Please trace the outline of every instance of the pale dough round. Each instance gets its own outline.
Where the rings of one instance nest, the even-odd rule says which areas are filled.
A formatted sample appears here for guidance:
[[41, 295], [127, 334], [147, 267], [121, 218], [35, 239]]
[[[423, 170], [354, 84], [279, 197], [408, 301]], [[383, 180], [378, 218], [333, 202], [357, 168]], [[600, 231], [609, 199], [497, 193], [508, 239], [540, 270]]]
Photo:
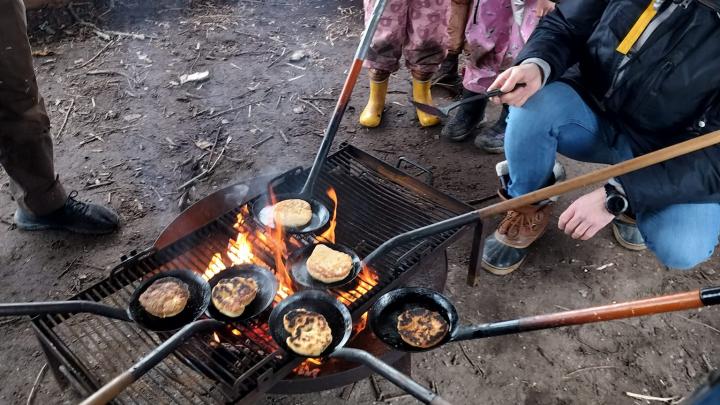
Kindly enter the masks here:
[[311, 277], [324, 283], [333, 283], [345, 279], [350, 273], [353, 267], [353, 260], [351, 256], [345, 253], [334, 250], [325, 245], [319, 244], [314, 249], [307, 261], [307, 269]]
[[276, 203], [273, 207], [273, 216], [275, 223], [285, 227], [302, 227], [308, 224], [312, 218], [312, 207], [308, 202], [300, 199], [288, 199]]
[[151, 285], [140, 295], [139, 300], [142, 307], [149, 313], [157, 317], [164, 318], [171, 317], [176, 315], [183, 311], [189, 299], [189, 290], [187, 284], [175, 277], [165, 277], [156, 281]]

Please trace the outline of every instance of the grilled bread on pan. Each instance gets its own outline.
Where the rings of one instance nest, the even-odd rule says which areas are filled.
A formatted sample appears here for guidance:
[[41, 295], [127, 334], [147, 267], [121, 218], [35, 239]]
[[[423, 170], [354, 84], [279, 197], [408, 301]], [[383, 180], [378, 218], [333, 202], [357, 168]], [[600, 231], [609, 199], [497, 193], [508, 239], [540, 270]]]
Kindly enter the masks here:
[[287, 227], [302, 227], [308, 224], [312, 218], [312, 209], [310, 204], [306, 201], [299, 199], [288, 199], [276, 203], [273, 207], [273, 216], [275, 223]]
[[325, 245], [319, 244], [314, 249], [307, 261], [307, 270], [311, 277], [324, 283], [333, 283], [345, 279], [350, 273], [353, 267], [353, 261], [351, 256], [345, 253], [334, 250]]
[[332, 331], [323, 315], [314, 312], [303, 310], [291, 311], [284, 316], [283, 322], [286, 329], [291, 335], [285, 340], [289, 348], [296, 353], [304, 356], [315, 357], [323, 353], [332, 342]]
[[258, 289], [256, 281], [250, 277], [233, 277], [220, 280], [212, 290], [212, 301], [215, 308], [228, 317], [239, 317], [244, 311], [246, 306], [255, 299]]
[[420, 348], [429, 348], [434, 346], [441, 342], [448, 332], [448, 324], [440, 314], [423, 308], [414, 308], [405, 311], [398, 316], [397, 325], [397, 329], [402, 340], [412, 346]]
[[174, 316], [182, 312], [187, 304], [189, 297], [189, 290], [187, 284], [175, 277], [166, 277], [157, 280], [152, 284], [140, 295], [139, 300], [142, 307], [149, 313], [154, 316], [161, 318], [165, 318]]

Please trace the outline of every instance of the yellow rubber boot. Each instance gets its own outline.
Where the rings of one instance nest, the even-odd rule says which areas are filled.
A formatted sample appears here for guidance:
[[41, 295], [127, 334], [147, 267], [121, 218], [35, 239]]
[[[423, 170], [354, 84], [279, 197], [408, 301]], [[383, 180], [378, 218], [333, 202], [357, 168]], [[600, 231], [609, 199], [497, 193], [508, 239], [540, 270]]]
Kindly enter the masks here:
[[[423, 81], [413, 78], [413, 100], [423, 104], [434, 105], [433, 102], [431, 92], [431, 84], [430, 80]], [[416, 109], [417, 116], [421, 126], [424, 127], [429, 127], [437, 125], [442, 121], [437, 116], [431, 115]]]
[[359, 122], [363, 127], [373, 128], [380, 125], [388, 88], [388, 77], [385, 80], [377, 81], [370, 79], [370, 90], [368, 103], [360, 115]]

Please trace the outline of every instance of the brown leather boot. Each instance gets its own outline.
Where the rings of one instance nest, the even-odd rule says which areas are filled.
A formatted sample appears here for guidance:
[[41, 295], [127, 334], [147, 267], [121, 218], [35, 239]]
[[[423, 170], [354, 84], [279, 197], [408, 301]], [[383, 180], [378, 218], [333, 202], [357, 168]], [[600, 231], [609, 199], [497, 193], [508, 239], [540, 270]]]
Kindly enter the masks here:
[[[541, 236], [547, 228], [552, 211], [552, 202], [548, 200], [539, 204], [522, 207], [515, 210], [508, 211], [493, 235], [486, 239], [483, 252], [482, 268], [496, 275], [506, 275], [520, 267], [527, 255], [527, 248]], [[503, 200], [509, 199], [501, 189], [500, 196]]]
[[[544, 203], [522, 207], [515, 210], [508, 211], [495, 232], [495, 238], [500, 242], [506, 245], [517, 248], [525, 248], [529, 246], [543, 234], [547, 228], [552, 210], [552, 205], [550, 201]], [[509, 199], [501, 191], [500, 195], [503, 200]]]
[[[558, 198], [554, 197], [542, 202], [507, 212], [494, 234], [486, 239], [483, 250], [482, 267], [489, 272], [498, 275], [506, 275], [519, 268], [527, 256], [527, 248], [543, 234], [547, 228], [552, 211], [552, 205]], [[496, 171], [501, 183], [502, 187], [499, 193], [501, 198], [506, 201], [509, 197], [504, 189], [509, 183], [509, 168], [507, 162], [503, 161], [496, 165]], [[553, 168], [553, 183], [565, 180], [565, 173], [562, 165], [556, 162]]]

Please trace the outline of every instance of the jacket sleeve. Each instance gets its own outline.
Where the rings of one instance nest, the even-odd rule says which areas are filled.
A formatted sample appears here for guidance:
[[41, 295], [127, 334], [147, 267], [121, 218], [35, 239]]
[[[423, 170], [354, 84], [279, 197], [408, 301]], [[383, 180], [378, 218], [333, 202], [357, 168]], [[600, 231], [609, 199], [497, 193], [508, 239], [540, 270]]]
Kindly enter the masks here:
[[[693, 203], [720, 203], [720, 146], [711, 146], [704, 149], [685, 155], [624, 175], [619, 178], [633, 211], [640, 212], [662, 208], [672, 204]], [[705, 129], [705, 133], [712, 131], [720, 130], [720, 107], [715, 108], [718, 117], [714, 120], [709, 122]]]
[[568, 68], [576, 63], [589, 38], [607, 6], [607, 0], [569, 0], [559, 2], [555, 10], [542, 19], [529, 38], [527, 43], [516, 59], [516, 63], [520, 64], [524, 60], [531, 58], [538, 58], [547, 62], [551, 68], [549, 80], [553, 81], [559, 78]]

